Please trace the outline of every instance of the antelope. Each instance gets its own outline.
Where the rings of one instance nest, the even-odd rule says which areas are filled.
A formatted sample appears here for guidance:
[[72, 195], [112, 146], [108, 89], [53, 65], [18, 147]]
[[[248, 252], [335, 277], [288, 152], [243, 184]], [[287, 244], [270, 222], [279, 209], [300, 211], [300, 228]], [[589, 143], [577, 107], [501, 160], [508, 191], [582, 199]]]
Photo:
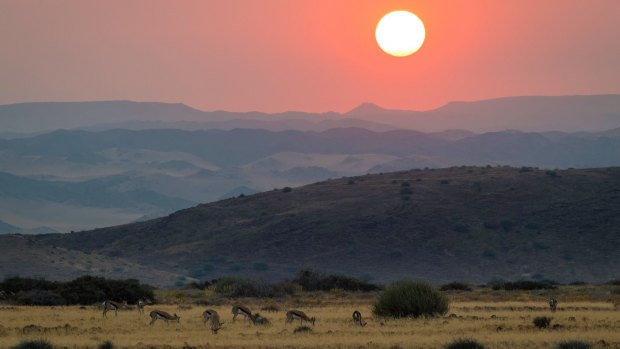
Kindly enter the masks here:
[[180, 324], [180, 317], [175, 313], [174, 315], [170, 315], [169, 313], [162, 311], [158, 310], [154, 310], [150, 312], [151, 321], [148, 325], [152, 325], [156, 322], [155, 321], [159, 319], [162, 320], [167, 323], [170, 321], [175, 321]]
[[223, 322], [220, 322], [220, 318], [218, 313], [214, 311], [211, 315], [210, 318], [211, 322], [211, 326], [210, 328], [213, 334], [217, 334], [218, 330], [222, 329]]
[[249, 308], [242, 305], [234, 305], [232, 309], [233, 318], [233, 322], [234, 322], [237, 316], [241, 315], [245, 317], [245, 319], [248, 319], [254, 323], [256, 319], [256, 317], [252, 315], [252, 313], [250, 309]]
[[360, 312], [357, 310], [355, 310], [352, 314], [352, 316], [354, 324], [364, 327], [367, 323], [368, 322], [363, 322], [362, 316]]
[[294, 319], [298, 319], [300, 320], [300, 324], [303, 324], [303, 321], [311, 322], [313, 326], [315, 325], [315, 321], [316, 321], [315, 317], [309, 318], [304, 312], [297, 310], [292, 310], [287, 312], [286, 316], [286, 320], [285, 324], [292, 323]]
[[141, 298], [137, 303], [137, 307], [140, 314], [141, 315], [145, 314], [144, 313], [144, 308], [145, 304], [143, 300]]
[[216, 316], [219, 318], [219, 314], [215, 310], [211, 309], [206, 309], [202, 314], [204, 324], [206, 325], [208, 321], [212, 319], [215, 315]]
[[548, 303], [549, 303], [550, 308], [552, 312], [554, 312], [556, 311], [558, 302], [557, 299], [553, 298], [550, 298]]
[[103, 317], [107, 317], [106, 313], [110, 310], [114, 310], [115, 312], [115, 316], [117, 316], [117, 310], [124, 307], [126, 303], [120, 303], [108, 300], [103, 301]]

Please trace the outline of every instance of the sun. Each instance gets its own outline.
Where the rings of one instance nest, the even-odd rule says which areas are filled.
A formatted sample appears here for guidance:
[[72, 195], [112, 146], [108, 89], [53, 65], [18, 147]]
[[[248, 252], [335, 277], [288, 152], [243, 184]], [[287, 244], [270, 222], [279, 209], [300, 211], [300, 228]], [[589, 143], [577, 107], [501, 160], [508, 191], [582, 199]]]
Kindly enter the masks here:
[[424, 42], [426, 34], [425, 28], [423, 22], [414, 14], [408, 11], [394, 11], [387, 14], [378, 22], [375, 33], [376, 40], [381, 49], [385, 52], [393, 56], [400, 57], [408, 56], [418, 51]]

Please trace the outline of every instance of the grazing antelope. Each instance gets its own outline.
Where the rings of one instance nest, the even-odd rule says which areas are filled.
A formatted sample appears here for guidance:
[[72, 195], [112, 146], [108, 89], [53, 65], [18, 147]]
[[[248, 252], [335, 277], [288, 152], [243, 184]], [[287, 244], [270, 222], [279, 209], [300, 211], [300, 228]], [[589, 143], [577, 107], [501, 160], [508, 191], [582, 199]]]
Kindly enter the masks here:
[[313, 326], [315, 325], [315, 321], [316, 321], [315, 317], [309, 318], [304, 312], [297, 310], [292, 310], [287, 312], [286, 316], [286, 320], [285, 324], [292, 323], [294, 319], [298, 319], [300, 320], [300, 324], [303, 324], [303, 321], [311, 322]]
[[144, 313], [144, 309], [145, 303], [141, 298], [137, 303], [137, 307], [140, 314], [141, 315], [145, 314]]
[[235, 305], [232, 307], [233, 321], [234, 322], [237, 316], [240, 315], [244, 316], [246, 320], [247, 319], [253, 322], [255, 321], [255, 317], [253, 316], [251, 311], [249, 308], [242, 305]]
[[170, 321], [175, 321], [179, 323], [180, 323], [180, 318], [177, 314], [171, 315], [169, 313], [162, 311], [158, 310], [154, 310], [150, 312], [151, 321], [148, 325], [153, 325], [154, 324], [156, 320], [160, 319], [167, 323]]
[[218, 330], [222, 329], [223, 322], [220, 322], [220, 318], [218, 313], [217, 312], [213, 312], [211, 315], [210, 319], [211, 321], [211, 326], [210, 328], [213, 334], [217, 334]]
[[357, 310], [355, 310], [352, 315], [353, 320], [354, 324], [364, 327], [367, 323], [368, 322], [363, 322], [362, 316], [360, 312]]
[[107, 317], [107, 315], [106, 315], [108, 311], [113, 310], [115, 311], [115, 316], [117, 316], [117, 310], [123, 308], [126, 304], [126, 302], [122, 303], [111, 301], [106, 299], [103, 303], [103, 317]]
[[555, 312], [557, 309], [558, 300], [554, 298], [550, 298], [549, 301], [549, 305], [552, 312]]
[[215, 316], [218, 316], [219, 319], [219, 315], [216, 310], [210, 309], [206, 309], [202, 314], [204, 324], [206, 325], [208, 321], [212, 319], [214, 315]]

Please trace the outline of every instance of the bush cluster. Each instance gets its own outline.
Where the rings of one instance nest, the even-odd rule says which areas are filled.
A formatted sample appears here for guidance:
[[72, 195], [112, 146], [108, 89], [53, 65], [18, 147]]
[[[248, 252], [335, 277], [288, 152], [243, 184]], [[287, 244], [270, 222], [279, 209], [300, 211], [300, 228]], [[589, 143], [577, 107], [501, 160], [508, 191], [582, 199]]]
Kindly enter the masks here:
[[567, 341], [558, 343], [555, 347], [555, 349], [591, 349], [592, 347], [590, 344], [582, 341], [573, 340], [571, 341]]
[[293, 282], [299, 284], [304, 291], [328, 291], [332, 289], [341, 289], [347, 291], [358, 291], [367, 292], [379, 290], [381, 286], [351, 277], [339, 275], [325, 275], [309, 269], [301, 271]]
[[19, 304], [30, 305], [86, 305], [100, 302], [106, 299], [124, 300], [130, 303], [135, 303], [140, 299], [154, 299], [153, 286], [142, 284], [137, 280], [133, 279], [121, 280], [115, 280], [90, 276], [83, 276], [68, 282], [50, 281], [44, 279], [13, 277], [8, 278], [0, 283], [0, 290], [7, 294], [12, 295], [9, 299]]
[[531, 290], [548, 289], [552, 289], [556, 288], [556, 283], [552, 281], [548, 280], [535, 281], [525, 280], [520, 281], [511, 282], [503, 281], [497, 281], [490, 284], [493, 290]]
[[458, 339], [444, 346], [445, 349], [484, 349], [484, 346], [478, 342], [472, 339]]
[[404, 280], [394, 283], [383, 291], [379, 297], [373, 308], [373, 313], [378, 316], [399, 318], [444, 315], [448, 310], [448, 299], [430, 284], [425, 282]]
[[440, 287], [440, 290], [443, 291], [457, 290], [458, 291], [472, 291], [472, 289], [468, 284], [460, 282], [450, 282], [452, 283], [445, 284]]
[[217, 280], [214, 284], [215, 292], [222, 296], [234, 298], [245, 297], [270, 298], [279, 297], [292, 294], [294, 293], [295, 289], [294, 285], [284, 282], [276, 284], [269, 284], [261, 280], [255, 280], [236, 277], [224, 277]]
[[540, 329], [546, 328], [549, 327], [550, 324], [552, 319], [550, 317], [542, 316], [540, 317], [535, 317], [533, 320], [533, 322], [534, 326]]
[[38, 339], [40, 340], [27, 340], [23, 341], [12, 347], [10, 348], [13, 349], [52, 349], [54, 348], [52, 344], [48, 341], [43, 339]]

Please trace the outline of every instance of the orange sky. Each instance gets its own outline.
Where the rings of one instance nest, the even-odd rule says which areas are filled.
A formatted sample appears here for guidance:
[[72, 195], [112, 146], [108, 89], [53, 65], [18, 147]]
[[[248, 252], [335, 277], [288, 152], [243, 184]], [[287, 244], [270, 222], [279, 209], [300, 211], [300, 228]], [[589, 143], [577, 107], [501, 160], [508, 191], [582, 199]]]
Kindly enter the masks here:
[[[222, 109], [234, 111], [257, 110], [271, 112], [289, 110], [318, 111], [347, 111], [362, 102], [373, 102], [388, 108], [429, 109], [454, 100], [473, 100], [512, 95], [547, 95], [620, 93], [620, 0], [455, 0], [437, 1], [340, 0], [104, 1], [0, 1], [0, 104], [33, 101], [61, 101], [123, 99], [181, 102], [206, 110]], [[396, 9], [405, 9], [415, 13], [426, 23], [427, 40], [419, 52], [406, 58], [391, 57], [381, 51], [373, 38], [376, 24], [385, 13]]]

